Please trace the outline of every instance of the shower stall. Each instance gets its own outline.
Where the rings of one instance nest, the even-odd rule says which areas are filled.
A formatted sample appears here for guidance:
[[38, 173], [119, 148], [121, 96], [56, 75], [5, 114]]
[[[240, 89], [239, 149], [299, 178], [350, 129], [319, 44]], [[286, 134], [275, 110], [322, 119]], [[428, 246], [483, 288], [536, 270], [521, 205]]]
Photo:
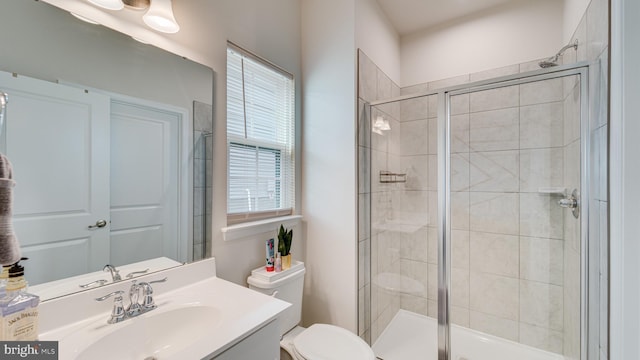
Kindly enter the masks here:
[[[359, 104], [359, 271], [360, 277], [359, 334], [372, 345], [379, 360], [422, 359], [488, 360], [493, 359], [587, 359], [589, 338], [598, 339], [599, 305], [598, 270], [602, 265], [589, 239], [591, 131], [589, 117], [589, 64], [583, 63], [540, 68], [537, 62], [401, 90], [379, 76], [369, 91], [377, 91], [377, 101], [364, 101], [362, 95]], [[375, 65], [360, 51], [360, 68], [370, 68]], [[360, 72], [361, 92], [367, 92], [367, 79]]]
[[213, 199], [212, 195], [213, 153], [213, 124], [212, 122], [213, 114], [211, 105], [194, 101], [193, 106], [193, 222], [193, 236], [192, 259], [194, 261], [204, 259], [210, 255], [212, 247], [212, 229], [211, 225], [212, 203]]

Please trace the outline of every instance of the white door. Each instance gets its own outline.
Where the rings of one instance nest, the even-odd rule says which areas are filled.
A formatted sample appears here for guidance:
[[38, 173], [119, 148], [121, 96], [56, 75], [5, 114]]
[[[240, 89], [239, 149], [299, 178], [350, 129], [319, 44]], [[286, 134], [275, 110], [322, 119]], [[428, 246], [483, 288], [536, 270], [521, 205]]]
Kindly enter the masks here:
[[[4, 152], [13, 164], [15, 181], [13, 210], [15, 231], [21, 246], [23, 255], [32, 259], [27, 264], [27, 277], [32, 285], [101, 269], [109, 260], [109, 115], [110, 102], [107, 96], [67, 86], [21, 76], [15, 77], [8, 73], [0, 72], [0, 88], [9, 94], [9, 103], [7, 107]], [[100, 220], [106, 221], [106, 226], [89, 228]]]
[[112, 262], [115, 266], [163, 256], [175, 259], [179, 259], [179, 226], [180, 154], [180, 137], [182, 114], [169, 110], [114, 99], [111, 106], [111, 162], [116, 165], [111, 167], [111, 240], [110, 253]]

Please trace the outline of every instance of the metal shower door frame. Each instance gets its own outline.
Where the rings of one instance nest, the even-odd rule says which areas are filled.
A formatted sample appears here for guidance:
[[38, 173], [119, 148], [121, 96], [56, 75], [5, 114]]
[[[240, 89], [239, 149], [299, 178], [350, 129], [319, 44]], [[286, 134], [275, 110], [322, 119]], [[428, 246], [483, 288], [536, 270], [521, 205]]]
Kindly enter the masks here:
[[[591, 176], [589, 159], [591, 144], [589, 113], [589, 68], [592, 64], [588, 62], [578, 62], [573, 64], [563, 65], [454, 86], [382, 100], [370, 102], [365, 105], [371, 117], [371, 107], [395, 102], [429, 96], [437, 96], [438, 110], [437, 114], [438, 188], [438, 212], [437, 216], [438, 236], [438, 354], [437, 360], [451, 360], [451, 336], [450, 332], [451, 280], [451, 207], [450, 188], [451, 180], [450, 157], [451, 146], [450, 141], [450, 97], [473, 92], [576, 75], [580, 77], [580, 171], [581, 201], [580, 238], [581, 247], [580, 262], [580, 308], [580, 360], [597, 359], [596, 354], [588, 353], [588, 339], [597, 336], [597, 331], [589, 331], [589, 318], [597, 316], [598, 304], [589, 304], [589, 283], [598, 279], [589, 279], [589, 212]], [[430, 354], [424, 354], [430, 360]]]
[[587, 346], [589, 317], [588, 291], [589, 279], [588, 275], [589, 261], [588, 248], [590, 176], [589, 165], [590, 143], [589, 99], [588, 88], [589, 63], [580, 62], [574, 64], [566, 65], [485, 80], [441, 89], [436, 92], [412, 96], [417, 97], [437, 93], [438, 99], [437, 137], [438, 161], [438, 174], [445, 174], [438, 176], [438, 296], [438, 360], [451, 360], [451, 335], [450, 331], [451, 287], [451, 255], [452, 251], [451, 236], [451, 170], [450, 165], [451, 147], [450, 140], [451, 122], [450, 105], [452, 96], [516, 85], [576, 75], [580, 77], [580, 169], [581, 199], [580, 239], [581, 245], [580, 314], [580, 360], [588, 360]]

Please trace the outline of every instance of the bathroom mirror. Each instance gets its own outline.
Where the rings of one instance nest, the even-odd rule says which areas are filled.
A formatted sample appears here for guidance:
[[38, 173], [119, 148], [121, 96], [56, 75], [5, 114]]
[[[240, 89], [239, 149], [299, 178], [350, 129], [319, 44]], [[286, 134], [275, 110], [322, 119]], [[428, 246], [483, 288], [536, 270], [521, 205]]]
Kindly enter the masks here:
[[205, 219], [209, 207], [206, 174], [210, 172], [210, 147], [205, 142], [211, 127], [211, 105], [213, 101], [213, 69], [157, 48], [105, 27], [80, 21], [67, 12], [40, 1], [3, 0], [0, 13], [0, 31], [3, 35], [0, 54], [0, 87], [9, 93], [6, 121], [0, 139], [0, 149], [13, 162], [16, 184], [14, 191], [14, 226], [25, 256], [31, 258], [24, 263], [30, 288], [44, 300], [88, 288], [113, 282], [111, 274], [102, 270], [107, 263], [115, 265], [124, 279], [202, 258], [208, 223]]

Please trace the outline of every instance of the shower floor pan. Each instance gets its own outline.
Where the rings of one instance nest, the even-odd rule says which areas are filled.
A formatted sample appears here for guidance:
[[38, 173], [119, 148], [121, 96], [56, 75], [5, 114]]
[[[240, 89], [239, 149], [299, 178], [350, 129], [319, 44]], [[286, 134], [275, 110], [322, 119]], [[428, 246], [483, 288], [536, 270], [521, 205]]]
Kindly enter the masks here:
[[[431, 359], [437, 359], [437, 323], [436, 319], [404, 310], [399, 310], [392, 320], [372, 346], [374, 352], [378, 359], [385, 360], [407, 360], [424, 359], [431, 354]], [[534, 348], [529, 346], [456, 325], [451, 325], [452, 360], [564, 360], [564, 356]]]

